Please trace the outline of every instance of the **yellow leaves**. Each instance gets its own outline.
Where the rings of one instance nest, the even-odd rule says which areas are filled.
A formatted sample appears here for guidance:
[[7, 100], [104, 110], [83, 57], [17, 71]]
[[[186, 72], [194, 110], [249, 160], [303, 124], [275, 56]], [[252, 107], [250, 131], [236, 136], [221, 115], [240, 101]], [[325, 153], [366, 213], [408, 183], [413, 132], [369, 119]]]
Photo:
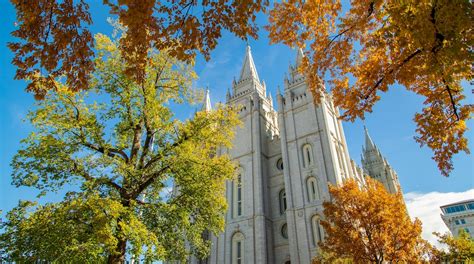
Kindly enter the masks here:
[[424, 243], [421, 237], [421, 223], [418, 219], [412, 222], [407, 214], [401, 193], [393, 194], [388, 193], [380, 182], [371, 178], [366, 178], [366, 185], [362, 187], [354, 180], [348, 180], [341, 187], [329, 186], [329, 190], [333, 198], [330, 202], [324, 202], [324, 214], [326, 218], [322, 222], [326, 235], [325, 241], [319, 245], [324, 252], [340, 257], [352, 259], [356, 263], [381, 263], [382, 260], [387, 261], [419, 262], [425, 252], [418, 250], [418, 245]]
[[[390, 85], [398, 83], [426, 98], [425, 106], [437, 101], [436, 114], [425, 110], [415, 117], [418, 127], [417, 141], [421, 144], [425, 144], [434, 151], [434, 157], [443, 175], [448, 175], [452, 168], [451, 160], [454, 153], [467, 150], [466, 139], [463, 135], [467, 128], [455, 124], [468, 120], [473, 110], [464, 105], [461, 99], [463, 90], [459, 82], [472, 79], [472, 67], [474, 56], [469, 51], [474, 43], [472, 31], [472, 3], [466, 0], [410, 1], [351, 1], [351, 6], [346, 14], [342, 14], [339, 1], [295, 1], [276, 3], [270, 15], [269, 35], [273, 43], [280, 42], [292, 46], [304, 47], [309, 44], [308, 64], [303, 64], [302, 69], [306, 74], [308, 84], [317, 101], [324, 88], [319, 77], [330, 73], [331, 78], [330, 83], [336, 106], [343, 111], [342, 118], [353, 121], [357, 118], [364, 118], [365, 112], [371, 112], [372, 108], [379, 99], [379, 94], [388, 90]], [[457, 118], [451, 119], [457, 109], [465, 112]], [[350, 84], [347, 78], [355, 78]]]

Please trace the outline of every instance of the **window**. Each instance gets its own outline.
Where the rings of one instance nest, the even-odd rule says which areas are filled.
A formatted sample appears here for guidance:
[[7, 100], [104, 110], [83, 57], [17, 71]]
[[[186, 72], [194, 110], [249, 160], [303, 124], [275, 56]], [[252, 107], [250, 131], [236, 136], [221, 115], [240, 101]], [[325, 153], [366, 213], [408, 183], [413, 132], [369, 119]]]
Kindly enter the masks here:
[[313, 238], [315, 246], [318, 246], [318, 242], [322, 241], [323, 235], [323, 230], [321, 225], [320, 224], [320, 216], [318, 215], [314, 215], [311, 222], [312, 224]]
[[280, 213], [282, 214], [286, 211], [287, 207], [286, 197], [286, 193], [284, 189], [282, 189], [279, 194], [280, 208]]
[[455, 224], [458, 225], [460, 224], [459, 220], [455, 220]]
[[281, 234], [283, 238], [288, 239], [288, 227], [286, 223], [281, 227]]
[[237, 178], [234, 182], [234, 190], [233, 194], [234, 202], [233, 211], [234, 217], [243, 215], [242, 214], [242, 174], [240, 173]]
[[242, 233], [238, 232], [232, 237], [232, 264], [243, 264], [244, 262], [244, 237]]
[[468, 209], [473, 210], [474, 210], [474, 203], [470, 203], [466, 205]]
[[466, 224], [466, 223], [465, 219], [460, 219], [460, 223], [462, 224]]
[[466, 207], [463, 205], [455, 205], [457, 206], [452, 206], [448, 207], [445, 209], [446, 213], [454, 213], [464, 211], [466, 210]]
[[317, 181], [315, 177], [309, 177], [307, 181], [307, 188], [308, 198], [310, 202], [312, 202], [320, 199], [320, 196]]
[[278, 170], [281, 170], [279, 171], [283, 170], [283, 163], [282, 158], [279, 158], [277, 161], [276, 165]]
[[303, 166], [307, 168], [313, 164], [313, 157], [312, 148], [310, 144], [305, 144], [303, 147]]

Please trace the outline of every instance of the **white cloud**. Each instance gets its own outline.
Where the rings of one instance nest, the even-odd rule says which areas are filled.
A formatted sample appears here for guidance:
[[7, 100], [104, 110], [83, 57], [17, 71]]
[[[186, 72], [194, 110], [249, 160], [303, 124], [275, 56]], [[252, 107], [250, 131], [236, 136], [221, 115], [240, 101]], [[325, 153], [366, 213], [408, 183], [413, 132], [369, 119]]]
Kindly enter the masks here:
[[432, 233], [433, 232], [445, 233], [449, 230], [441, 218], [441, 211], [440, 206], [471, 198], [474, 197], [474, 188], [463, 192], [453, 192], [445, 193], [437, 192], [423, 193], [411, 192], [403, 195], [404, 196], [409, 213], [412, 219], [416, 217], [420, 219], [423, 225], [422, 237], [434, 245], [438, 247], [440, 246], [436, 238]]

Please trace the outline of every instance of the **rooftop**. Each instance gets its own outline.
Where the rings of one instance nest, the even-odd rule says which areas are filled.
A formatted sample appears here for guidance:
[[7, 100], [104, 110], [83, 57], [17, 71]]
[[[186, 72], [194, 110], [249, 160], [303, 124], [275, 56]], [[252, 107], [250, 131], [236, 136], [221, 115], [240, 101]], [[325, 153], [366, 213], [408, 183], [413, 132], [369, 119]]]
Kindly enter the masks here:
[[466, 199], [468, 200], [464, 200], [457, 202], [441, 206], [440, 207], [440, 208], [444, 208], [455, 205], [460, 205], [469, 203], [474, 202], [474, 199]]

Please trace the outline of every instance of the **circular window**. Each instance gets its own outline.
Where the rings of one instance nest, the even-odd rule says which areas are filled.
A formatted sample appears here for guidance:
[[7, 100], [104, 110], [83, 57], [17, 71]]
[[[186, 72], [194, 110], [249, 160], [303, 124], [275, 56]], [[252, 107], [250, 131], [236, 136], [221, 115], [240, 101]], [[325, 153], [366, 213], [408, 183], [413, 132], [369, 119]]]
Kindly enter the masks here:
[[283, 163], [282, 158], [279, 158], [277, 161], [276, 165], [278, 169], [279, 170], [283, 170]]
[[285, 222], [281, 228], [281, 235], [286, 239], [288, 239], [288, 232], [287, 225]]

